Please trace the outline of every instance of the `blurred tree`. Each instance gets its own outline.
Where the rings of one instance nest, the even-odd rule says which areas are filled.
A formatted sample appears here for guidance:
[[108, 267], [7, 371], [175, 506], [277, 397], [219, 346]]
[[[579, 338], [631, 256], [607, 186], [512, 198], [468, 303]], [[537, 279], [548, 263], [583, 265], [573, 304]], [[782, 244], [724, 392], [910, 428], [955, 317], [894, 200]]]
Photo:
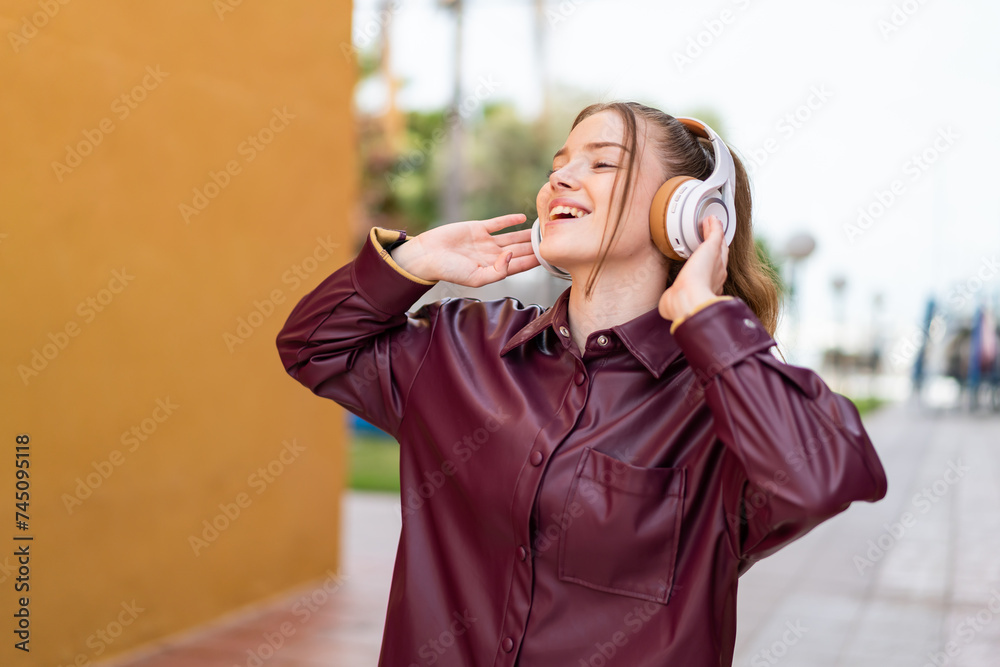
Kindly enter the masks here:
[[778, 263], [767, 239], [759, 235], [755, 235], [755, 245], [758, 256], [764, 264], [772, 270], [778, 290], [779, 296], [784, 297], [787, 292], [787, 287], [782, 276]]
[[[442, 222], [441, 196], [447, 177], [447, 138], [454, 115], [441, 110], [407, 112], [403, 151], [392, 156], [381, 151], [380, 125], [372, 119], [360, 118], [360, 131], [362, 168], [362, 198], [367, 216], [372, 224], [408, 229], [413, 235]], [[554, 149], [542, 145], [537, 141], [534, 123], [520, 118], [514, 108], [505, 102], [483, 107], [481, 114], [464, 120], [469, 132], [463, 194], [463, 218], [482, 219], [510, 212], [522, 212], [533, 222], [535, 196], [544, 182]]]
[[[526, 121], [508, 101], [485, 104], [463, 118], [451, 109], [405, 112], [405, 126], [401, 145], [394, 146], [386, 140], [383, 113], [359, 114], [358, 124], [361, 165], [361, 226], [365, 231], [372, 226], [407, 229], [412, 236], [444, 222], [442, 206], [443, 195], [448, 178], [448, 141], [455, 124], [464, 123], [467, 132], [462, 190], [462, 211], [464, 219], [483, 219], [506, 213], [522, 213], [527, 217], [526, 228], [536, 217], [535, 198], [547, 175], [552, 156], [565, 139], [578, 112], [594, 100], [590, 95], [582, 91], [557, 87], [548, 116]], [[385, 76], [378, 48], [358, 53], [359, 83], [375, 76]], [[758, 255], [778, 276], [779, 290], [785, 291], [774, 254], [766, 240], [758, 237], [756, 243]], [[722, 119], [711, 110], [700, 109], [690, 113], [676, 112], [702, 119], [722, 134]]]
[[485, 106], [481, 120], [473, 126], [469, 144], [466, 202], [465, 214], [471, 219], [482, 219], [506, 213], [524, 213], [531, 224], [536, 216], [535, 199], [540, 187], [545, 183], [555, 147], [546, 146], [539, 142], [535, 124], [522, 119], [511, 105], [501, 103]]

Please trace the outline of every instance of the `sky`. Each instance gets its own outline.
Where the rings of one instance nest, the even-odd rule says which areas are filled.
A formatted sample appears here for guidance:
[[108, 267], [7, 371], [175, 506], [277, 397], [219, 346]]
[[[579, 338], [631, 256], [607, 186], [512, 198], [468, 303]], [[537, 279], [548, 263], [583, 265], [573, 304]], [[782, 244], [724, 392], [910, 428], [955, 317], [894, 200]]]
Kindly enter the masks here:
[[[545, 71], [553, 89], [568, 87], [589, 93], [593, 100], [636, 99], [678, 116], [707, 108], [722, 120], [718, 131], [747, 163], [754, 186], [754, 230], [779, 250], [797, 232], [815, 237], [817, 250], [797, 268], [801, 341], [817, 348], [838, 337], [849, 346], [863, 346], [876, 322], [893, 348], [920, 334], [925, 301], [931, 295], [955, 313], [970, 313], [978, 302], [1000, 298], [1000, 216], [985, 196], [997, 188], [1000, 106], [1000, 49], [994, 28], [1000, 24], [1000, 4], [979, 0], [846, 0], [818, 3], [784, 0], [714, 0], [682, 3], [647, 0], [548, 0], [543, 53], [536, 47], [532, 0], [466, 0], [462, 65], [465, 94], [473, 94], [482, 81], [490, 81], [495, 99], [512, 101], [528, 118], [539, 111]], [[361, 47], [382, 30], [391, 31], [394, 73], [406, 81], [399, 103], [407, 109], [441, 108], [450, 101], [455, 31], [451, 17], [432, 0], [393, 0], [391, 14], [379, 17], [374, 0], [359, 0], [354, 7], [354, 42]], [[846, 278], [842, 315], [833, 296], [833, 279]], [[363, 91], [358, 104], [377, 106], [382, 99], [378, 90]]]

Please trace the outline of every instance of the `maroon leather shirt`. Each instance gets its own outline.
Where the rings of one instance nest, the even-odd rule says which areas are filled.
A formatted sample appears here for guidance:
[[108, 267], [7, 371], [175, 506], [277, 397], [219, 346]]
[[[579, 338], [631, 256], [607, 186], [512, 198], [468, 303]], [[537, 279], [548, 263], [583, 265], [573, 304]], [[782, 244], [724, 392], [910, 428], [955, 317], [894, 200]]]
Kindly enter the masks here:
[[387, 667], [426, 666], [625, 667], [730, 665], [734, 651], [737, 579], [748, 567], [858, 500], [878, 501], [886, 492], [886, 475], [851, 402], [832, 392], [813, 372], [781, 363], [768, 350], [775, 344], [749, 308], [739, 299], [715, 303], [684, 320], [674, 332], [656, 310], [589, 336], [583, 356], [567, 334], [567, 289], [548, 310], [510, 300], [449, 299], [406, 312], [431, 285], [400, 269], [382, 247], [400, 234], [375, 228], [357, 258], [331, 275], [296, 306], [277, 340], [287, 372], [317, 394], [337, 402], [396, 437], [401, 446], [402, 522], [379, 665]]

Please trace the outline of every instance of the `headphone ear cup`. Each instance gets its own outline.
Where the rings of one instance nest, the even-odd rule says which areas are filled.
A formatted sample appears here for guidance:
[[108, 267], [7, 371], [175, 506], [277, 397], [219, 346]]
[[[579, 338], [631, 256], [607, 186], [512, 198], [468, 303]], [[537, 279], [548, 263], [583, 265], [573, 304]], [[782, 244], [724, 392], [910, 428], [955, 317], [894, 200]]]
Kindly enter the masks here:
[[531, 228], [531, 241], [533, 252], [540, 265], [544, 268], [551, 274], [559, 278], [567, 280], [571, 280], [570, 274], [555, 266], [546, 261], [542, 256], [540, 252], [541, 234], [541, 227], [539, 219], [537, 217]]
[[[680, 186], [689, 181], [698, 180], [690, 176], [677, 176], [667, 180], [657, 191], [651, 203], [649, 219], [651, 237], [658, 249], [669, 258], [678, 261], [682, 261], [690, 256], [690, 252], [683, 240], [680, 223], [680, 200], [674, 196]], [[675, 245], [687, 250], [686, 254], [682, 255], [675, 249]]]

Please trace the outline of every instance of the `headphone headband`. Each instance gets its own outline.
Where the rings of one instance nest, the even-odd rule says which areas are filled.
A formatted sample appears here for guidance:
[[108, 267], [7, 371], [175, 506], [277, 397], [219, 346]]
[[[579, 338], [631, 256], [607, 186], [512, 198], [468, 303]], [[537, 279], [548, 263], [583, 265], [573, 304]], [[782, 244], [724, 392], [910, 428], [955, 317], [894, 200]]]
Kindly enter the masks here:
[[731, 243], [735, 235], [736, 219], [734, 196], [735, 192], [735, 164], [729, 149], [718, 134], [702, 121], [693, 118], [677, 117], [678, 121], [695, 136], [712, 142], [715, 163], [711, 174], [703, 181], [691, 176], [682, 175], [671, 178], [660, 189], [654, 198], [650, 211], [650, 229], [652, 239], [664, 254], [676, 260], [686, 259], [703, 241], [698, 222], [710, 215], [715, 215], [723, 222], [726, 245]]
[[711, 140], [714, 132], [700, 121], [696, 119], [687, 117], [679, 117], [675, 118], [690, 131], [697, 136], [706, 139]]

